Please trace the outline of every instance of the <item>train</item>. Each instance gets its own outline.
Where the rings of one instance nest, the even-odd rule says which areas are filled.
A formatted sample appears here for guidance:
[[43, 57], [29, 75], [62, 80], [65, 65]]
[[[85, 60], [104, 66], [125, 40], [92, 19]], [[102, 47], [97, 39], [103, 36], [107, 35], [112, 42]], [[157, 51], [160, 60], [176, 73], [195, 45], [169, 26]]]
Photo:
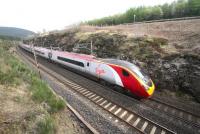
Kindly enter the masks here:
[[108, 59], [98, 58], [92, 55], [81, 54], [70, 52], [58, 50], [55, 50], [47, 48], [35, 46], [24, 44], [20, 44], [19, 47], [31, 53], [49, 60], [62, 65], [73, 69], [78, 71], [79, 73], [83, 73], [96, 78], [96, 79], [105, 81], [111, 85], [120, 87], [124, 90], [129, 92], [135, 96], [141, 99], [145, 99], [149, 98], [153, 95], [155, 88], [155, 86], [151, 78], [138, 67], [136, 65], [129, 62], [123, 60], [113, 59]]

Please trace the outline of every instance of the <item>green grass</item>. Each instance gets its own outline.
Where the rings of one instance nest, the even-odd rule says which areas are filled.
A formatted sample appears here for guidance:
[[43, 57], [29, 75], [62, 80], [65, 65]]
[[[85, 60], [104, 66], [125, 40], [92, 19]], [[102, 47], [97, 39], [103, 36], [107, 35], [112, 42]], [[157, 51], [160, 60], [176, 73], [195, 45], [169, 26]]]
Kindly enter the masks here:
[[49, 116], [48, 116], [46, 117], [45, 118], [45, 119], [39, 122], [38, 122], [37, 126], [37, 130], [38, 134], [54, 134], [56, 129], [55, 128], [54, 120]]
[[42, 102], [46, 102], [50, 107], [51, 108], [47, 110], [51, 113], [59, 111], [59, 110], [64, 108], [65, 104], [64, 101], [54, 95], [50, 89], [48, 87], [45, 82], [41, 81], [38, 77], [33, 76], [32, 79], [31, 89], [33, 94], [32, 96], [34, 100], [35, 100], [41, 103]]
[[[51, 90], [44, 81], [41, 80], [37, 74], [29, 69], [25, 64], [20, 61], [15, 57], [11, 54], [10, 54], [8, 50], [12, 46], [10, 41], [2, 41], [4, 42], [0, 42], [0, 59], [2, 59], [3, 63], [1, 63], [0, 68], [0, 84], [12, 86], [16, 86], [23, 82], [24, 82], [30, 85], [31, 86], [29, 86], [32, 93], [32, 96], [35, 101], [40, 103], [44, 102], [48, 104], [50, 108], [49, 107], [48, 112], [53, 113], [58, 111], [64, 108], [66, 106], [65, 105], [64, 101], [54, 95]], [[7, 66], [10, 68], [7, 72], [3, 72], [3, 70], [1, 70], [1, 66]]]
[[2, 60], [1, 66], [5, 66], [10, 68], [8, 70], [7, 72], [3, 72], [0, 67], [0, 84], [9, 85], [11, 86], [16, 85], [16, 86], [20, 84], [22, 80], [26, 82], [31, 81], [30, 76], [33, 72], [26, 67], [27, 66], [18, 60], [18, 59], [8, 52], [7, 48], [8, 46], [5, 47], [5, 44], [0, 44], [0, 57]]
[[[44, 108], [48, 111], [47, 115], [45, 115], [44, 119], [40, 121], [37, 125], [37, 133], [42, 134], [51, 134], [55, 133], [56, 127], [56, 126], [52, 117], [51, 118], [52, 113], [53, 113], [57, 112], [65, 107], [65, 105], [64, 101], [55, 95], [43, 80], [40, 79], [38, 74], [31, 70], [22, 62], [9, 52], [10, 49], [13, 45], [11, 41], [0, 40], [0, 83], [1, 85], [10, 86], [18, 86], [23, 83], [26, 83], [28, 86], [29, 84], [28, 89], [30, 89], [32, 99], [36, 102], [40, 104], [45, 102], [48, 106]], [[15, 101], [20, 101], [17, 97]]]

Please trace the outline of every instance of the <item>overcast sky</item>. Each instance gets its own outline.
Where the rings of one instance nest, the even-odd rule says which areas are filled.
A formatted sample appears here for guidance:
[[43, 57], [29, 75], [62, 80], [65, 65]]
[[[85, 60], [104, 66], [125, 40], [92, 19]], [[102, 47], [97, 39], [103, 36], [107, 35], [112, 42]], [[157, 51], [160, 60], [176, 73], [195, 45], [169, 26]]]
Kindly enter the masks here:
[[44, 28], [46, 31], [58, 29], [63, 29], [65, 26], [82, 21], [98, 18], [125, 12], [125, 11], [131, 7], [136, 7], [144, 5], [147, 6], [157, 5], [166, 3], [170, 3], [175, 0], [0, 0], [0, 26], [6, 26], [24, 28], [35, 32], [42, 31]]

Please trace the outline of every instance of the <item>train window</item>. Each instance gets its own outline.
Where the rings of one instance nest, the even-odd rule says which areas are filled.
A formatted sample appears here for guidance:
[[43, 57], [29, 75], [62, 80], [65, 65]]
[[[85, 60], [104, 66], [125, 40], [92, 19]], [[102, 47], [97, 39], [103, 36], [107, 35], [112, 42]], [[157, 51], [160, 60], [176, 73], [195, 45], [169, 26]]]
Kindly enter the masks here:
[[125, 70], [123, 68], [122, 73], [123, 75], [127, 77], [129, 76], [129, 73]]
[[89, 66], [89, 62], [87, 62], [87, 66]]
[[84, 67], [84, 64], [81, 62], [69, 59], [63, 57], [59, 57], [58, 55], [57, 59], [70, 63], [81, 67]]
[[44, 53], [40, 51], [36, 50], [35, 51], [36, 53], [44, 55]]

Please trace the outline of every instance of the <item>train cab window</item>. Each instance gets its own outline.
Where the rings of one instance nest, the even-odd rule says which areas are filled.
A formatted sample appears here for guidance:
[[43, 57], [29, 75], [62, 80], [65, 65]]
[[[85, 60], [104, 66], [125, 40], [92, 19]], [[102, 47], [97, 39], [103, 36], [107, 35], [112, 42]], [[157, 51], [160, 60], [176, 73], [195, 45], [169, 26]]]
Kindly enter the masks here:
[[129, 73], [125, 70], [123, 68], [122, 73], [123, 75], [127, 77], [129, 76]]
[[87, 66], [89, 67], [89, 62], [87, 62]]

